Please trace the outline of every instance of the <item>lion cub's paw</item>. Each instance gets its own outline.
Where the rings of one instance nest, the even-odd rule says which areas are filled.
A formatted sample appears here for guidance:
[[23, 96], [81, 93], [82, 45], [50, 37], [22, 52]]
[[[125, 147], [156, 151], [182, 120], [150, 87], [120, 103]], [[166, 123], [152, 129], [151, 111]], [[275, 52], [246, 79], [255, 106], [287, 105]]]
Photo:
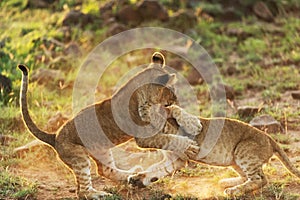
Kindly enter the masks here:
[[200, 151], [200, 148], [196, 142], [192, 140], [190, 143], [190, 144], [186, 150], [185, 151], [185, 155], [190, 159], [192, 159], [196, 157]]
[[173, 105], [168, 107], [169, 112], [172, 117], [176, 120], [179, 126], [185, 130], [185, 132], [186, 132], [191, 135], [197, 135], [201, 132], [202, 128], [202, 125], [200, 120], [198, 117], [191, 114], [190, 114], [183, 109], [176, 105]]
[[182, 126], [184, 130], [188, 133], [192, 135], [198, 135], [200, 133], [202, 129], [202, 125], [198, 117], [189, 115], [185, 120]]
[[240, 187], [236, 186], [234, 187], [228, 188], [224, 190], [224, 194], [228, 196], [240, 196], [244, 194]]
[[79, 195], [79, 199], [82, 200], [99, 200], [103, 199], [107, 196], [111, 196], [112, 194], [102, 191], [98, 191], [93, 189], [94, 190], [84, 192], [80, 192]]

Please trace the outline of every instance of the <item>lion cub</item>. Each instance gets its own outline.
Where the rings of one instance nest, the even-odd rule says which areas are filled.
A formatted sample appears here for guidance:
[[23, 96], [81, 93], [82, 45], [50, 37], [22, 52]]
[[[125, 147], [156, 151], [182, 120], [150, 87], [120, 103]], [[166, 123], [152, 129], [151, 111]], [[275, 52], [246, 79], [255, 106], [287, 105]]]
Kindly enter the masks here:
[[[237, 120], [226, 118], [204, 118], [198, 117], [202, 125], [202, 129], [199, 134], [189, 135], [187, 136], [196, 141], [200, 148], [199, 154], [191, 159], [193, 161], [217, 166], [232, 167], [239, 175], [239, 177], [221, 180], [220, 183], [225, 189], [224, 193], [230, 196], [238, 196], [259, 189], [268, 183], [262, 169], [263, 164], [267, 163], [271, 157], [275, 154], [286, 168], [294, 175], [300, 179], [300, 171], [292, 165], [287, 155], [273, 139], [264, 132], [243, 122]], [[194, 123], [199, 123], [193, 117], [189, 116], [183, 119], [181, 113], [185, 111], [176, 105], [172, 105], [167, 108], [168, 110], [170, 119], [174, 121], [185, 121], [186, 126], [190, 125]], [[134, 185], [139, 185], [145, 183], [149, 184], [149, 180], [157, 180], [156, 174], [160, 174], [160, 171], [151, 174], [142, 172], [128, 177], [128, 181]], [[168, 128], [174, 131], [169, 130], [169, 132], [178, 133], [183, 133], [176, 131], [179, 127], [176, 123]], [[179, 159], [174, 161], [180, 164], [183, 161]], [[219, 130], [221, 134], [216, 134]], [[173, 167], [173, 171], [178, 170]]]
[[[117, 91], [112, 97], [85, 108], [60, 128], [56, 134], [49, 134], [39, 129], [35, 124], [29, 114], [27, 102], [28, 74], [28, 68], [23, 65], [18, 65], [19, 69], [23, 71], [20, 99], [21, 110], [25, 123], [32, 134], [40, 140], [54, 148], [58, 156], [73, 173], [77, 184], [77, 197], [87, 199], [100, 199], [103, 195], [110, 195], [103, 191], [98, 191], [94, 189], [92, 185], [90, 167], [91, 169], [90, 156], [94, 159], [98, 167], [98, 173], [102, 173], [102, 165], [107, 166], [113, 166], [109, 149], [114, 146], [125, 142], [134, 137], [140, 147], [155, 148], [171, 150], [178, 154], [182, 158], [195, 157], [199, 149], [195, 142], [187, 137], [168, 134], [161, 134], [168, 130], [162, 127], [169, 126], [167, 120], [159, 120], [159, 124], [151, 118], [156, 115], [151, 111], [140, 117], [140, 113], [153, 105], [167, 106], [178, 103], [172, 88], [175, 78], [175, 74], [170, 74], [163, 68], [165, 61], [162, 54], [155, 52], [152, 57], [152, 63], [145, 69], [136, 75]], [[133, 121], [135, 126], [124, 127], [130, 130], [128, 133], [119, 127], [116, 121], [123, 123], [122, 126], [130, 124], [129, 122]], [[190, 130], [184, 129], [188, 132], [192, 132], [199, 129], [194, 127]], [[130, 99], [128, 104], [125, 103], [128, 98]], [[148, 135], [140, 133], [146, 131]], [[153, 126], [158, 126], [159, 128]]]

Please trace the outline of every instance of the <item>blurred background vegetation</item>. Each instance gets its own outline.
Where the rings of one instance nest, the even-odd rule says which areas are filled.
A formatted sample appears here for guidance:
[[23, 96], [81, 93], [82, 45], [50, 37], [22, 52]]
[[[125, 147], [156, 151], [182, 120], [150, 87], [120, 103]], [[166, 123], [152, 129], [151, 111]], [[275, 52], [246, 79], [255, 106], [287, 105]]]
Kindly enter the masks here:
[[[15, 155], [14, 148], [27, 143], [33, 139], [22, 123], [18, 102], [21, 74], [16, 67], [19, 62], [29, 66], [30, 70], [29, 103], [33, 118], [41, 128], [53, 133], [68, 118], [72, 117], [72, 87], [81, 63], [93, 48], [110, 36], [135, 27], [164, 27], [179, 31], [191, 37], [208, 51], [221, 73], [227, 97], [227, 108], [210, 108], [210, 90], [199, 74], [195, 72], [190, 64], [166, 51], [168, 65], [182, 73], [193, 86], [199, 101], [196, 108], [204, 117], [209, 117], [213, 109], [220, 110], [220, 115], [239, 119], [248, 122], [261, 115], [269, 115], [280, 124], [283, 129], [297, 134], [300, 130], [300, 101], [300, 2], [296, 0], [202, 0], [163, 0], [159, 1], [115, 0], [2, 0], [0, 3], [0, 134], [1, 138], [0, 165], [0, 198], [23, 198], [32, 194], [33, 199], [36, 192], [36, 185], [29, 183], [20, 178], [10, 177], [12, 169], [16, 168], [24, 159]], [[97, 89], [96, 94], [98, 101], [113, 94], [115, 85], [125, 72], [134, 67], [148, 62], [153, 49], [146, 49], [131, 52], [115, 61], [106, 71]], [[287, 151], [291, 152], [289, 143], [300, 142], [290, 134]], [[298, 150], [290, 155], [299, 155]], [[25, 188], [21, 195], [15, 191], [21, 191]], [[16, 184], [19, 189], [12, 189]]]

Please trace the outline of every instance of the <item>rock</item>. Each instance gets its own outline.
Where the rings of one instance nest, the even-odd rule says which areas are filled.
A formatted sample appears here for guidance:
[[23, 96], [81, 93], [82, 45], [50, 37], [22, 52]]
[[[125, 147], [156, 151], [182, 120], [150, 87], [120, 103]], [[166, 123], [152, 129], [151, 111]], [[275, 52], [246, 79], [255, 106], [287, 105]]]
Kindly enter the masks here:
[[64, 50], [64, 54], [67, 55], [72, 55], [78, 57], [82, 56], [82, 52], [80, 47], [76, 42], [73, 42], [69, 43], [69, 44], [65, 46]]
[[119, 23], [115, 23], [113, 24], [109, 27], [109, 28], [107, 32], [107, 36], [111, 36], [117, 34], [126, 30], [128, 29], [123, 25]]
[[135, 5], [126, 5], [119, 10], [116, 15], [117, 20], [123, 23], [124, 24], [132, 25], [135, 26], [141, 23], [143, 19], [136, 7], [133, 6]]
[[240, 117], [251, 117], [258, 113], [258, 112], [262, 110], [262, 108], [253, 106], [240, 106], [239, 108], [238, 106], [237, 112]]
[[93, 22], [93, 19], [91, 15], [85, 14], [77, 10], [72, 10], [68, 13], [67, 13], [63, 20], [62, 25], [65, 26], [70, 26], [77, 25], [84, 26], [88, 24]]
[[189, 29], [193, 28], [197, 23], [197, 18], [193, 11], [187, 10], [179, 10], [178, 12], [174, 13], [174, 15], [170, 17], [169, 22], [169, 27], [170, 25], [172, 29], [173, 28], [177, 30], [183, 31], [187, 31]]
[[58, 113], [49, 119], [47, 125], [45, 129], [50, 132], [55, 132], [69, 119], [60, 112], [58, 112]]
[[203, 80], [201, 74], [194, 68], [191, 70], [190, 71], [187, 77], [188, 82], [192, 85], [195, 85], [203, 83]]
[[152, 0], [144, 0], [137, 4], [137, 9], [140, 15], [144, 21], [154, 20], [167, 21], [169, 17], [168, 14], [167, 10], [158, 2], [160, 1]]
[[291, 96], [294, 98], [292, 99], [296, 99], [300, 100], [300, 91], [295, 91], [291, 93]]
[[11, 92], [12, 88], [12, 84], [11, 80], [7, 77], [1, 74], [0, 75], [0, 95], [2, 90], [4, 94], [4, 95], [9, 94]]
[[260, 18], [266, 21], [270, 22], [274, 20], [274, 16], [268, 7], [264, 2], [260, 1], [254, 4], [253, 9], [254, 13]]
[[225, 98], [230, 100], [233, 101], [235, 96], [234, 91], [234, 90], [231, 86], [224, 84], [220, 83], [216, 83], [218, 84], [213, 85], [210, 91], [211, 97], [215, 99], [216, 100], [221, 100]]
[[268, 133], [285, 133], [284, 129], [280, 123], [271, 116], [269, 115], [263, 115], [254, 118], [250, 121], [250, 125], [251, 125], [259, 129]]
[[168, 66], [176, 70], [183, 70], [184, 65], [184, 61], [182, 59], [178, 58], [173, 58], [175, 59], [171, 59], [167, 64], [167, 66]]
[[34, 8], [48, 8], [57, 0], [28, 0], [27, 3], [26, 7], [29, 8], [27, 7]]
[[55, 83], [60, 82], [58, 81], [63, 81], [63, 79], [62, 74], [60, 70], [49, 69], [39, 68], [38, 70], [34, 71], [31, 77], [31, 81], [33, 82], [37, 82], [39, 84], [43, 84], [48, 85], [54, 82]]

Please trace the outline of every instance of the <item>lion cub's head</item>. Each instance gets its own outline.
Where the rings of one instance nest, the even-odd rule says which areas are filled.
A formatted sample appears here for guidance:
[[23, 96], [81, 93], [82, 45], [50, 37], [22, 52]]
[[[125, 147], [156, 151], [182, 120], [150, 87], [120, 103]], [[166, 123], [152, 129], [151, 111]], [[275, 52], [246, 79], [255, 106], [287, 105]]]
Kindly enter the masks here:
[[135, 93], [139, 94], [138, 98], [142, 98], [143, 100], [147, 101], [151, 104], [160, 104], [165, 106], [170, 105], [177, 103], [177, 98], [174, 89], [174, 85], [177, 81], [176, 74], [170, 72], [166, 70], [165, 63], [165, 59], [163, 55], [159, 52], [155, 52], [151, 58], [151, 63], [148, 67], [133, 78], [133, 81], [138, 84], [136, 88]]

